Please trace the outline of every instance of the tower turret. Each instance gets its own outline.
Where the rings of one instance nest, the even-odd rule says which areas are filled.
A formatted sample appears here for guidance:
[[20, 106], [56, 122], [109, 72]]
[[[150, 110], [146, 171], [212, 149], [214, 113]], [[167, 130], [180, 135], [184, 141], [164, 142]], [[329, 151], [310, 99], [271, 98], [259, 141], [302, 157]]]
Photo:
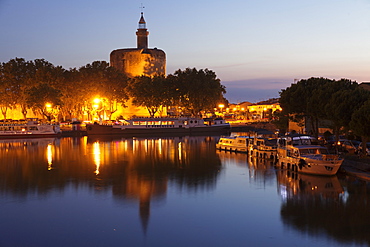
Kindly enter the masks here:
[[143, 12], [141, 12], [141, 17], [139, 21], [139, 25], [136, 33], [137, 37], [137, 48], [140, 49], [147, 49], [148, 47], [148, 37], [149, 33], [146, 28], [146, 24], [145, 20], [143, 16]]

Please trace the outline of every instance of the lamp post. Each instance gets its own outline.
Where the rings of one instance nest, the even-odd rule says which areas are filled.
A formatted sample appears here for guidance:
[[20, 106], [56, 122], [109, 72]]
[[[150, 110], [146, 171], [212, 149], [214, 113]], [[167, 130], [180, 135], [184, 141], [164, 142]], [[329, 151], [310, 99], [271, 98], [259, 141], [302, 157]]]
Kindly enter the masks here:
[[102, 124], [102, 118], [99, 111], [101, 108], [101, 104], [102, 100], [99, 98], [95, 98], [93, 101], [93, 105], [92, 105], [94, 110], [95, 110], [97, 116], [100, 124]]
[[99, 98], [95, 98], [93, 101], [94, 105], [92, 106], [96, 109], [98, 109], [100, 106], [101, 99]]
[[52, 109], [52, 105], [51, 103], [46, 103], [45, 106], [46, 111], [45, 109], [47, 119], [50, 123], [51, 119]]
[[266, 113], [267, 109], [266, 106], [263, 110], [262, 120], [263, 118], [263, 121], [266, 117]]
[[224, 104], [219, 104], [218, 106], [220, 109], [221, 116], [223, 113], [223, 108], [226, 106]]

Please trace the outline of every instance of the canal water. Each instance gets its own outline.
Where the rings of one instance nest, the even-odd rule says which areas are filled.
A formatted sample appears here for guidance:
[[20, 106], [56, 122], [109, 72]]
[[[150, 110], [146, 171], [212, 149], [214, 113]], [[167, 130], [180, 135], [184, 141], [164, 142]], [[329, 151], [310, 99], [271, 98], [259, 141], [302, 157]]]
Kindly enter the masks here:
[[144, 246], [157, 247], [174, 246], [179, 247], [234, 246], [370, 246], [370, 190], [369, 183], [342, 174], [332, 177], [308, 176], [276, 170], [271, 162], [250, 158], [245, 154], [220, 151], [214, 149], [218, 136], [193, 137], [92, 139], [87, 137], [77, 138], [15, 140], [0, 140], [0, 247], [13, 246]]

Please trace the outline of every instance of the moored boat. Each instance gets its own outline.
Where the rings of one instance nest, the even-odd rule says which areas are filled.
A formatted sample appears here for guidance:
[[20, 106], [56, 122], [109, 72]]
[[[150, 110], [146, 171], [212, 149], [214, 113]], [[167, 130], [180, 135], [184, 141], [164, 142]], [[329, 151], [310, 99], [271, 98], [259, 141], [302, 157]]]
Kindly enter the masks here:
[[28, 138], [51, 137], [55, 137], [61, 135], [60, 125], [56, 124], [43, 124], [39, 122], [37, 118], [30, 118], [23, 120], [13, 120], [9, 119], [5, 120], [0, 120], [0, 139], [10, 138], [8, 139], [15, 138]]
[[164, 117], [166, 118], [159, 117], [157, 118], [144, 117], [140, 118], [133, 118], [129, 120], [118, 121], [113, 123], [106, 123], [100, 124], [96, 123], [92, 124], [87, 124], [86, 127], [87, 135], [166, 135], [170, 134], [175, 135], [187, 135], [213, 133], [221, 133], [219, 134], [227, 133], [230, 129], [230, 124], [221, 118], [211, 119], [190, 118], [182, 117], [177, 118], [173, 117]]
[[277, 139], [273, 138], [256, 137], [249, 143], [248, 147], [248, 151], [249, 155], [254, 156], [259, 158], [270, 159], [275, 159], [277, 152]]
[[338, 154], [331, 154], [327, 148], [323, 146], [320, 146], [315, 138], [310, 136], [294, 136], [292, 137], [289, 136], [280, 138], [279, 137], [277, 150], [278, 154], [278, 161], [277, 166], [286, 169], [291, 170], [302, 173], [321, 175], [335, 175], [339, 169], [343, 161], [343, 158], [340, 158]]
[[250, 140], [253, 140], [250, 137], [246, 136], [228, 136], [224, 137], [221, 137], [216, 145], [216, 148], [222, 150], [228, 151], [243, 152], [247, 152], [248, 150], [248, 144]]

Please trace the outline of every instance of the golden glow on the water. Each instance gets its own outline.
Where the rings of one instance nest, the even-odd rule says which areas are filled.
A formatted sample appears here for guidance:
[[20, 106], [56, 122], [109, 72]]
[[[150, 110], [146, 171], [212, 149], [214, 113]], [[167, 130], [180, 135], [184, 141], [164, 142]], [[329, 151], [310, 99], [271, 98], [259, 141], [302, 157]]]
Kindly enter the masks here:
[[159, 154], [162, 155], [162, 139], [159, 139], [158, 142], [159, 146], [158, 144]]
[[50, 144], [48, 144], [47, 149], [47, 156], [48, 166], [48, 170], [52, 170], [52, 145]]
[[178, 145], [178, 153], [179, 161], [183, 160], [182, 159], [182, 142], [179, 142]]
[[128, 150], [128, 142], [126, 140], [124, 143], [124, 150]]
[[93, 150], [94, 160], [96, 167], [96, 169], [94, 173], [97, 175], [98, 175], [100, 171], [99, 172], [101, 161], [101, 157], [100, 146], [99, 142], [94, 142], [93, 145]]
[[139, 151], [139, 147], [140, 141], [138, 140], [134, 137], [133, 140], [133, 151], [134, 153], [138, 151]]
[[87, 150], [87, 145], [88, 137], [86, 136], [84, 136], [82, 140], [84, 141], [81, 142], [81, 146], [83, 146], [84, 154], [86, 157], [88, 155]]

